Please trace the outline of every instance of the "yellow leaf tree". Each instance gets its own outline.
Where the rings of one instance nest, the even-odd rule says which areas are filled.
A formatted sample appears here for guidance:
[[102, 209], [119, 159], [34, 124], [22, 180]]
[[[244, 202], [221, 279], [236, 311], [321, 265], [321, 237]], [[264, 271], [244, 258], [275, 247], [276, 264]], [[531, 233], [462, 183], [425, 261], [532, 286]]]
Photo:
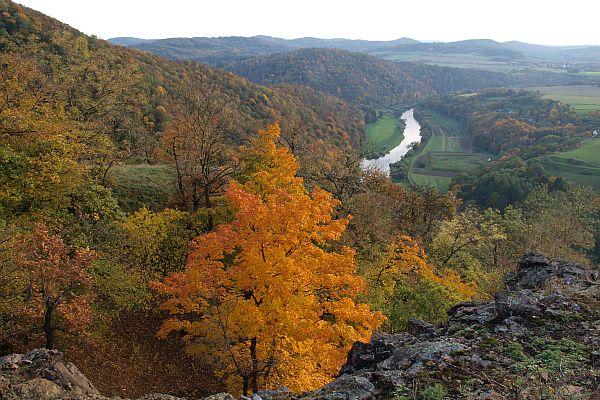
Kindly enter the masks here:
[[159, 334], [165, 336], [173, 332], [183, 332], [189, 351], [210, 357], [232, 391], [241, 391], [245, 394], [269, 387], [287, 386], [296, 391], [306, 390], [324, 384], [336, 374], [353, 342], [359, 340], [368, 340], [372, 331], [382, 323], [383, 315], [372, 312], [368, 305], [356, 303], [356, 297], [365, 292], [366, 282], [355, 274], [354, 252], [345, 246], [334, 252], [332, 247], [346, 228], [348, 219], [335, 219], [331, 216], [338, 203], [329, 193], [318, 189], [309, 194], [304, 188], [302, 179], [296, 176], [298, 162], [286, 149], [277, 147], [276, 142], [280, 132], [278, 125], [272, 125], [242, 151], [245, 161], [245, 174], [239, 182], [233, 181], [227, 191], [227, 197], [236, 210], [233, 222], [221, 225], [213, 232], [199, 236], [194, 240], [185, 272], [175, 274], [154, 286], [170, 298], [161, 306], [173, 316], [163, 324]]
[[423, 319], [435, 323], [442, 322], [446, 316], [446, 310], [458, 302], [471, 299], [476, 294], [476, 284], [463, 282], [457, 272], [449, 268], [437, 269], [430, 262], [423, 248], [412, 237], [401, 235], [389, 247], [386, 257], [387, 261], [368, 275], [371, 285], [371, 301], [384, 311], [389, 318], [388, 324], [385, 328], [392, 333], [405, 330], [407, 321], [410, 317]]

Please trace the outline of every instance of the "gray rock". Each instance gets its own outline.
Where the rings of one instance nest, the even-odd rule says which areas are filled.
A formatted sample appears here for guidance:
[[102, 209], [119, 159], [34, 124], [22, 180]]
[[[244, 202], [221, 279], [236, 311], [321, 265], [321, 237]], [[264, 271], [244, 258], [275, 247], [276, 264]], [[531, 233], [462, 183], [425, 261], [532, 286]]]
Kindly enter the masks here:
[[478, 354], [474, 354], [468, 357], [465, 357], [466, 361], [467, 361], [473, 364], [478, 367], [483, 368], [487, 368], [491, 366], [492, 362], [488, 360], [483, 360]]
[[63, 392], [58, 385], [44, 378], [37, 377], [17, 385], [13, 387], [13, 391], [17, 394], [19, 399], [27, 400], [29, 399], [48, 400], [63, 398]]
[[219, 393], [204, 398], [203, 400], [235, 400], [235, 399], [231, 394], [227, 393]]
[[393, 393], [398, 386], [405, 384], [404, 376], [402, 371], [376, 371], [371, 374], [370, 381], [374, 384], [376, 388], [378, 393]]
[[448, 311], [449, 319], [449, 323], [456, 323], [464, 325], [478, 325], [487, 323], [495, 320], [497, 316], [495, 303], [478, 304], [473, 302], [467, 302], [465, 303], [460, 303], [453, 307]]
[[578, 285], [582, 287], [587, 287], [598, 284], [598, 278], [596, 272], [591, 272], [583, 265], [567, 262], [551, 262], [544, 256], [538, 253], [528, 253], [520, 258], [517, 271], [507, 279], [507, 285], [511, 291], [523, 289], [541, 289], [551, 277], [560, 280], [567, 285]]
[[19, 354], [11, 354], [13, 355], [9, 355], [2, 357], [0, 357], [0, 369], [13, 369], [18, 368], [18, 364], [21, 363], [22, 359], [23, 359], [23, 355]]
[[423, 369], [424, 362], [429, 361], [441, 361], [441, 358], [455, 352], [467, 350], [465, 346], [453, 338], [442, 338], [432, 341], [422, 342], [396, 349], [394, 355], [380, 363], [378, 366], [380, 370], [406, 370], [411, 373], [415, 373]]
[[374, 399], [375, 392], [375, 388], [374, 384], [370, 382], [368, 378], [363, 376], [349, 375], [343, 375], [323, 387], [309, 396], [308, 399], [319, 400], [365, 400]]
[[374, 333], [369, 343], [356, 342], [352, 347], [348, 355], [347, 362], [342, 368], [340, 374], [350, 374], [364, 369], [375, 370], [378, 364], [392, 356], [396, 349], [416, 342], [415, 336], [406, 333], [387, 335]]
[[595, 350], [597, 351], [592, 351], [590, 354], [590, 359], [591, 363], [594, 368], [599, 368], [600, 366], [600, 350]]
[[421, 320], [415, 319], [408, 319], [408, 325], [407, 329], [408, 333], [414, 336], [421, 337], [431, 337], [435, 335], [436, 330], [435, 326], [427, 322]]
[[263, 400], [285, 400], [290, 399], [293, 395], [288, 388], [282, 387], [277, 389], [271, 390], [263, 390], [256, 393], [255, 396], [256, 396]]
[[75, 390], [79, 393], [88, 394], [99, 394], [98, 390], [91, 383], [80, 371], [74, 364], [70, 363], [64, 364], [61, 362], [56, 362], [54, 365], [54, 369], [58, 376], [58, 380], [65, 386], [70, 389]]

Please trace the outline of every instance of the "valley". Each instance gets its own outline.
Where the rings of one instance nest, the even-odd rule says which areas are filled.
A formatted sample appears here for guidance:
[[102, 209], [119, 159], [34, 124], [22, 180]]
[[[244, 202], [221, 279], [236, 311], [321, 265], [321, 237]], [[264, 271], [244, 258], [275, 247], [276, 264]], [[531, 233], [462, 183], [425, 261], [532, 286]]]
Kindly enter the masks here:
[[[418, 143], [421, 139], [421, 128], [419, 124], [415, 119], [413, 115], [414, 109], [409, 109], [400, 116], [404, 124], [399, 124], [395, 118], [387, 117], [380, 118], [370, 129], [384, 129], [387, 124], [388, 133], [393, 128], [394, 132], [399, 132], [402, 128], [402, 135], [401, 140], [398, 144], [391, 148], [386, 148], [382, 151], [383, 155], [375, 158], [362, 160], [361, 167], [366, 170], [373, 170], [383, 172], [389, 175], [390, 169], [390, 164], [394, 163], [402, 159], [407, 152], [412, 148], [413, 143]], [[392, 124], [386, 123], [392, 119]], [[384, 122], [380, 122], [383, 118]]]
[[407, 160], [409, 164], [409, 169], [407, 177], [408, 182], [418, 185], [430, 185], [442, 192], [447, 191], [453, 178], [464, 172], [468, 172], [480, 167], [490, 160], [491, 155], [481, 152], [474, 151], [471, 141], [464, 128], [458, 121], [428, 110], [418, 113], [425, 122], [425, 126], [432, 132], [426, 143], [411, 160]]
[[[165, 5], [91, 0], [84, 5], [70, 1], [0, 0], [0, 399], [31, 400], [130, 398], [165, 400], [445, 400], [596, 399], [600, 394], [599, 314], [600, 202], [600, 46], [555, 46], [506, 41], [508, 35], [587, 43], [578, 29], [592, 13], [572, 14], [572, 8], [538, 7], [526, 14], [528, 3], [506, 0], [494, 8], [426, 0], [411, 4], [419, 18], [408, 18], [403, 6], [390, 2], [357, 7], [287, 2], [268, 9], [249, 2], [172, 2]], [[308, 28], [325, 38], [350, 31], [393, 40], [329, 39], [300, 36]], [[454, 41], [420, 41], [404, 37], [424, 27], [433, 35]], [[472, 36], [498, 39], [460, 39], [459, 27]], [[364, 17], [375, 10], [378, 20]]]

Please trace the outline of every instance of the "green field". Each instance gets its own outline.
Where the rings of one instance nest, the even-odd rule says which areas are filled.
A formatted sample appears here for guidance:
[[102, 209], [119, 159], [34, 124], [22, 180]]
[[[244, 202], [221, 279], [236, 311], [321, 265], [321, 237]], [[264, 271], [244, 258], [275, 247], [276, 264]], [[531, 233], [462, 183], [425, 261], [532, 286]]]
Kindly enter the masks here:
[[531, 87], [527, 88], [528, 90], [539, 91], [546, 98], [560, 101], [573, 107], [574, 111], [581, 113], [585, 113], [596, 110], [600, 110], [600, 87], [595, 85], [574, 85], [570, 86], [553, 86]]
[[144, 206], [153, 210], [161, 208], [175, 193], [177, 188], [176, 179], [176, 172], [171, 166], [161, 165], [135, 164], [137, 165], [120, 165], [112, 169], [110, 176], [111, 184], [110, 186], [122, 209], [126, 211], [136, 210]]
[[372, 154], [376, 156], [382, 156], [401, 143], [403, 139], [404, 121], [399, 118], [394, 117], [390, 115], [384, 115], [378, 119], [376, 123], [367, 124], [366, 128], [367, 132], [367, 137], [373, 149]]
[[511, 73], [518, 74], [523, 72], [532, 70], [553, 72], [558, 73], [566, 73], [566, 69], [551, 68], [545, 67], [534, 61], [516, 64], [511, 60], [507, 60], [470, 53], [442, 53], [431, 51], [404, 51], [395, 49], [391, 50], [370, 51], [369, 54], [393, 61], [407, 62], [418, 62], [433, 65], [456, 68], [485, 70], [494, 72]]
[[411, 180], [414, 184], [422, 186], [430, 186], [434, 188], [440, 192], [444, 192], [448, 190], [450, 184], [453, 178], [451, 177], [445, 177], [426, 175], [417, 174], [413, 173], [411, 176]]
[[558, 153], [554, 155], [542, 157], [540, 160], [548, 173], [565, 178], [572, 181], [577, 184], [590, 186], [600, 191], [600, 139], [589, 139], [580, 147], [574, 150]]
[[487, 162], [488, 154], [473, 151], [470, 140], [466, 135], [463, 127], [458, 121], [428, 110], [427, 116], [433, 134], [418, 154], [411, 160], [409, 169], [408, 178], [411, 183], [419, 185], [429, 185], [440, 191], [447, 191], [452, 179], [461, 173], [475, 169]]

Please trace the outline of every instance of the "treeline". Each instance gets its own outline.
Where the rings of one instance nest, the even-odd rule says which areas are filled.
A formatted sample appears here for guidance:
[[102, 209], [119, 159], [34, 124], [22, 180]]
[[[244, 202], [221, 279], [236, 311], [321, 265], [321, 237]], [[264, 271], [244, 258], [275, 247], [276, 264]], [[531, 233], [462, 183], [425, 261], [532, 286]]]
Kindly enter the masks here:
[[425, 107], [463, 122], [473, 139], [473, 145], [481, 149], [497, 155], [516, 152], [529, 156], [566, 149], [580, 141], [582, 137], [591, 135], [590, 121], [585, 121], [567, 105], [554, 100], [543, 99], [540, 94], [523, 90], [509, 89], [490, 89], [471, 95], [450, 95], [429, 99], [422, 103]]
[[411, 103], [438, 93], [468, 89], [475, 90], [487, 87], [508, 85], [510, 78], [505, 74], [474, 70], [455, 69], [414, 63], [398, 63], [363, 54], [335, 49], [301, 49], [292, 52], [256, 57], [225, 64], [224, 68], [260, 84], [269, 85], [283, 83], [295, 83], [309, 86], [320, 91], [343, 99], [354, 104], [365, 106], [375, 106], [389, 108], [405, 103]]
[[[193, 63], [175, 64], [152, 55], [113, 47], [8, 1], [1, 1], [2, 19], [0, 101], [0, 312], [0, 354], [43, 346], [61, 348], [104, 393], [135, 396], [160, 390], [197, 398], [223, 387], [242, 393], [286, 385], [298, 392], [324, 384], [337, 373], [354, 341], [367, 339], [376, 328], [395, 333], [405, 328], [409, 316], [442, 323], [448, 308], [460, 301], [491, 296], [522, 250], [545, 250], [551, 255], [589, 260], [597, 232], [597, 196], [577, 189], [559, 192], [537, 187], [521, 208], [487, 209], [465, 208], [453, 193], [441, 194], [430, 188], [406, 189], [380, 174], [360, 171], [361, 157], [352, 144], [364, 118], [341, 100], [323, 96], [303, 86], [258, 87], [232, 75]], [[170, 170], [174, 188], [170, 196], [155, 195], [152, 211], [137, 201], [124, 208], [112, 188], [112, 170], [117, 163], [124, 169], [134, 164]], [[266, 129], [255, 129], [279, 118], [282, 126], [270, 123]]]
[[562, 178], [548, 174], [536, 157], [574, 148], [584, 139], [592, 136], [591, 127], [600, 125], [600, 116], [596, 113], [581, 115], [574, 112], [571, 107], [554, 100], [543, 99], [540, 94], [523, 90], [507, 89], [490, 89], [475, 94], [461, 95], [450, 95], [431, 98], [423, 102], [423, 106], [462, 122], [471, 138], [473, 146], [495, 155], [494, 160], [484, 167], [455, 179], [452, 189], [463, 199], [483, 207], [492, 207], [502, 209], [509, 205], [522, 202], [533, 189], [541, 185], [546, 185], [551, 189], [564, 189], [570, 184]]
[[292, 50], [292, 47], [282, 44], [273, 42], [267, 38], [255, 37], [224, 37], [208, 38], [199, 37], [195, 38], [174, 38], [146, 41], [142, 41], [129, 45], [132, 47], [168, 58], [175, 60], [190, 60], [205, 63], [214, 66], [220, 67], [225, 63], [241, 59], [260, 55], [264, 55]]

